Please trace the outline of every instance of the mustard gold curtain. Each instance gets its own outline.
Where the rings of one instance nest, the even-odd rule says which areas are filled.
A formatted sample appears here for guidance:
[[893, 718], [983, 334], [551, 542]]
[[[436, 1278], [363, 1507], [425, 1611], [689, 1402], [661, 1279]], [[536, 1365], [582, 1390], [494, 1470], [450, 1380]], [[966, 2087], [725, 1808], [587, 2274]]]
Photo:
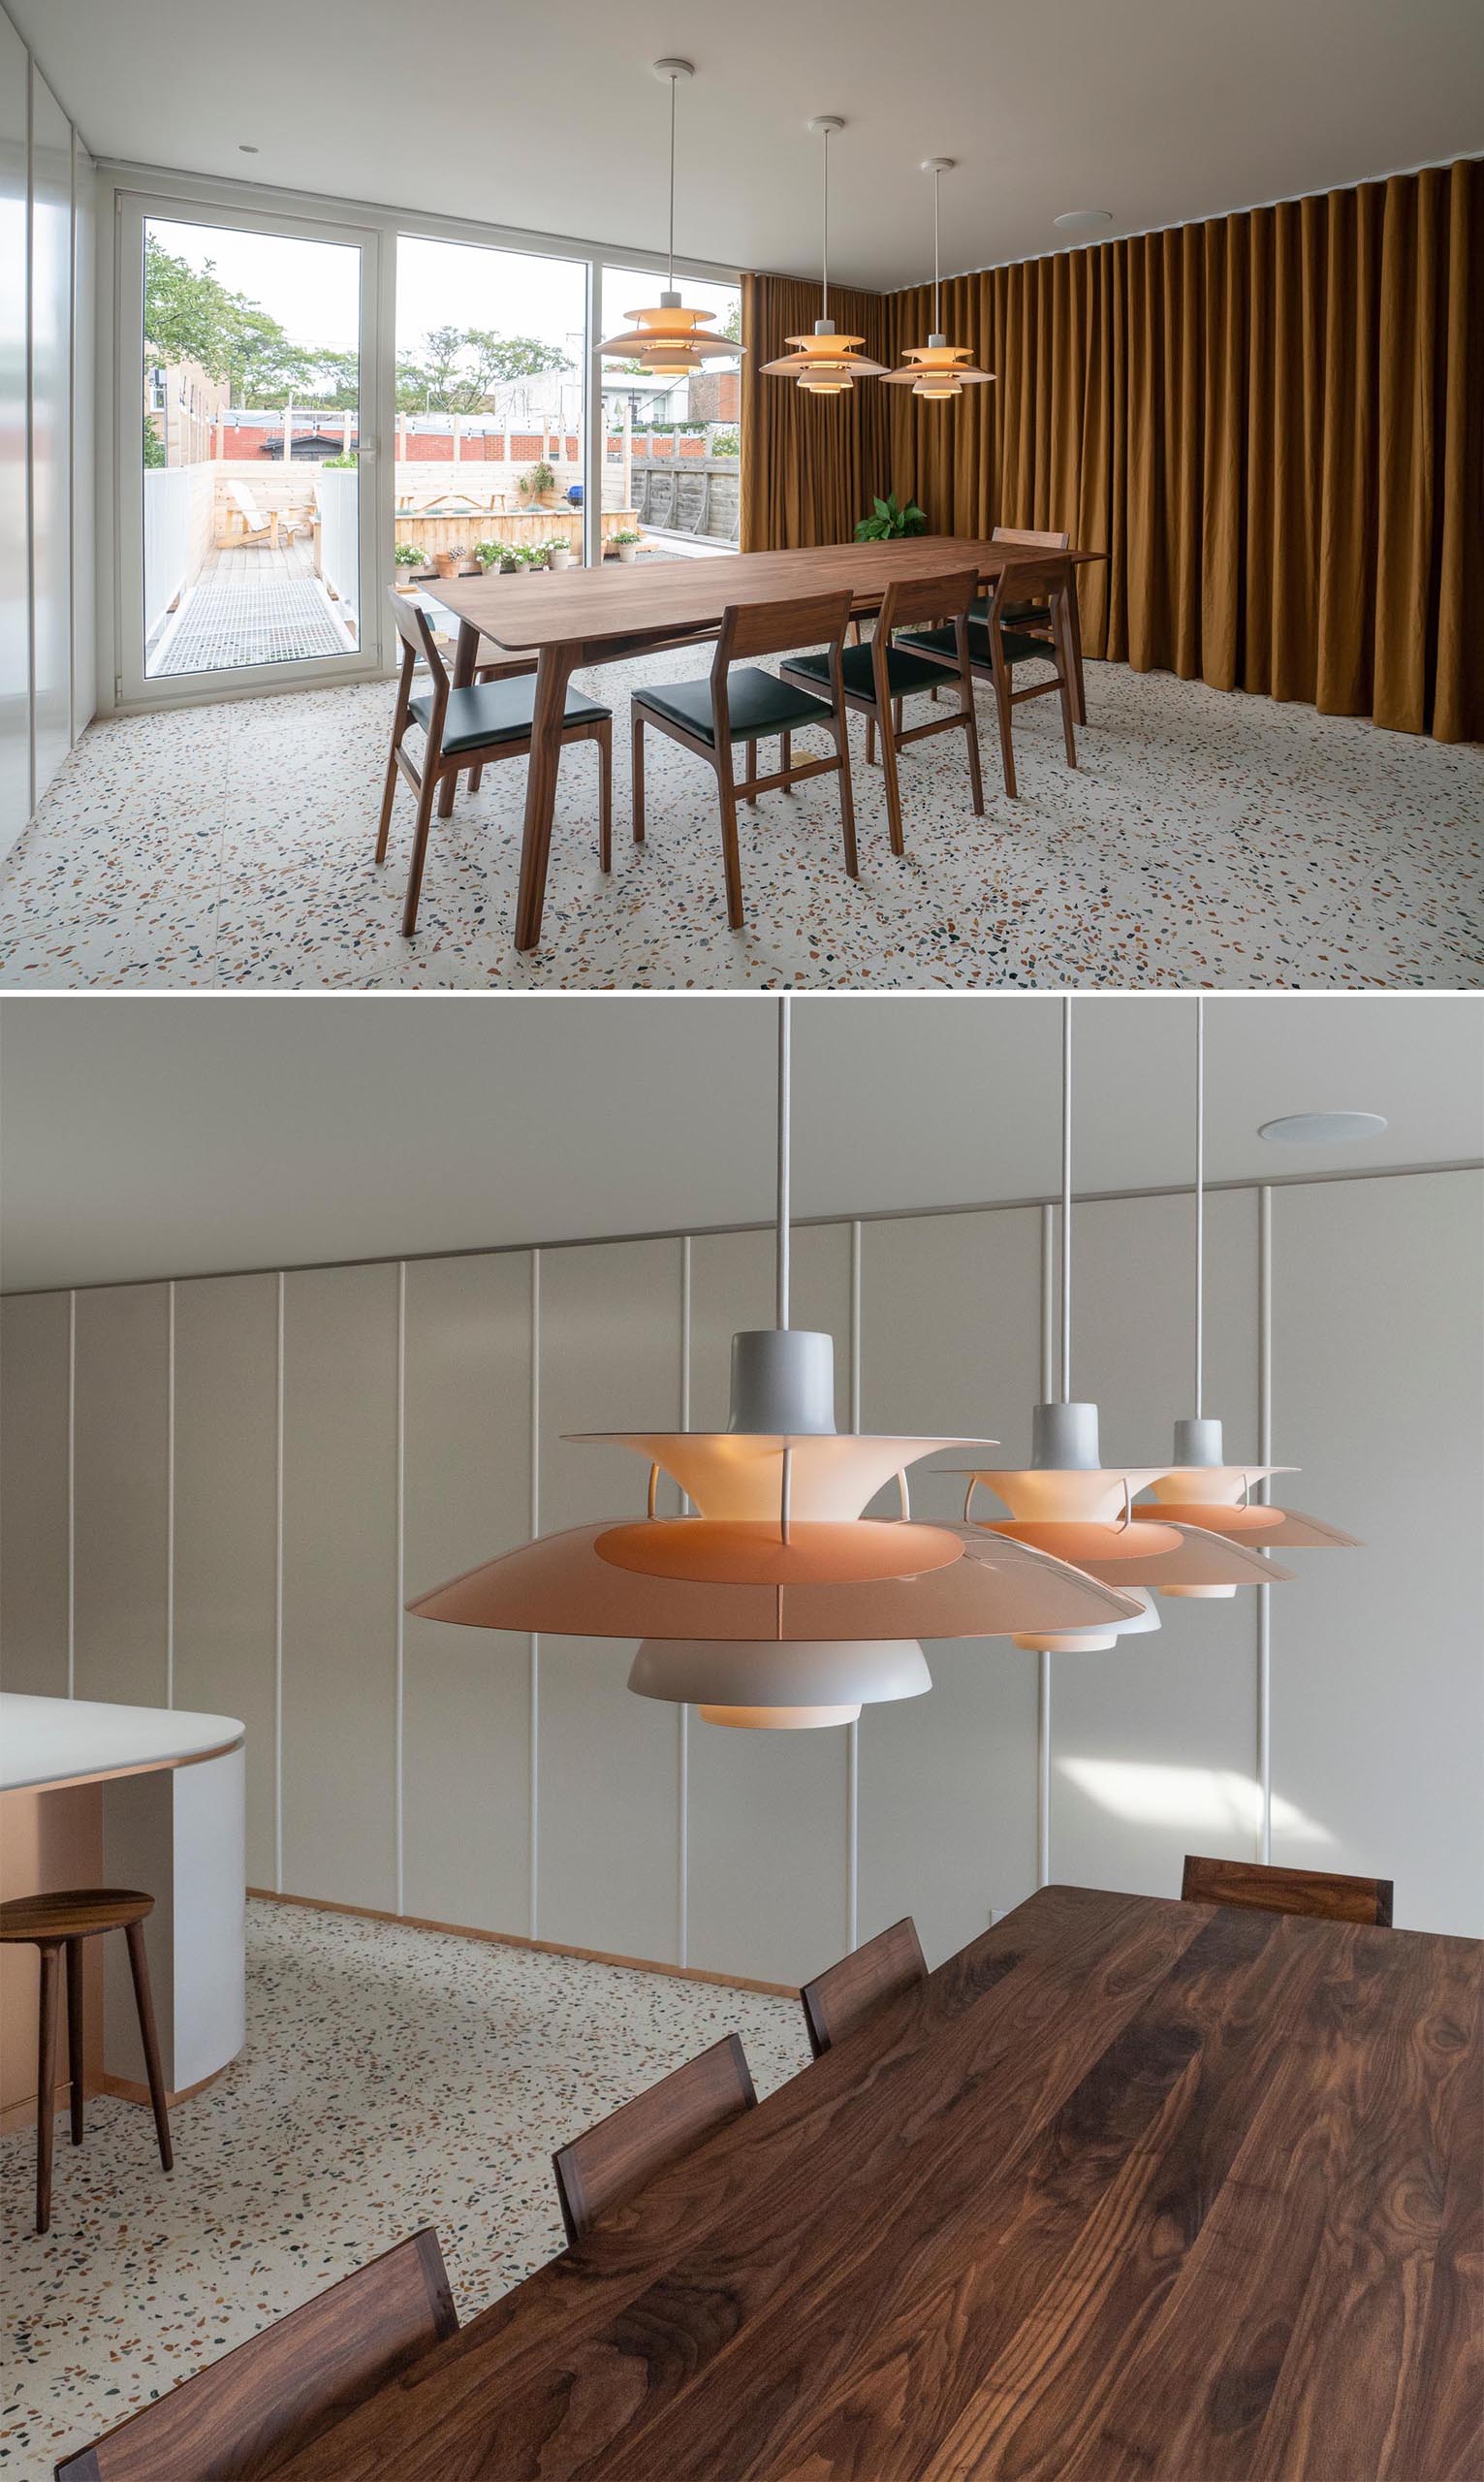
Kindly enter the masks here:
[[[1111, 555], [1082, 585], [1086, 651], [1129, 662], [1453, 740], [1484, 737], [1484, 163], [1473, 161], [957, 279], [944, 286], [944, 328], [997, 378], [951, 405], [918, 405], [908, 392], [864, 384], [846, 403], [857, 436], [824, 476], [794, 449], [802, 421], [783, 383], [753, 380], [750, 541], [835, 539], [871, 491], [893, 488], [921, 501], [934, 528], [983, 535], [996, 523], [1068, 528], [1074, 542]], [[882, 360], [894, 362], [930, 328], [928, 288], [887, 298]], [[812, 521], [785, 497], [818, 490], [829, 515], [817, 537], [782, 529]]]
[[[857, 519], [868, 513], [887, 458], [887, 411], [877, 382], [865, 380], [838, 398], [805, 394], [789, 378], [762, 376], [761, 365], [787, 352], [787, 336], [809, 334], [820, 313], [820, 284], [762, 274], [742, 275], [742, 339], [748, 349], [742, 363], [741, 453], [742, 548], [750, 552], [850, 541]], [[864, 335], [868, 358], [884, 363], [888, 305], [883, 296], [831, 286], [831, 312], [840, 333]]]

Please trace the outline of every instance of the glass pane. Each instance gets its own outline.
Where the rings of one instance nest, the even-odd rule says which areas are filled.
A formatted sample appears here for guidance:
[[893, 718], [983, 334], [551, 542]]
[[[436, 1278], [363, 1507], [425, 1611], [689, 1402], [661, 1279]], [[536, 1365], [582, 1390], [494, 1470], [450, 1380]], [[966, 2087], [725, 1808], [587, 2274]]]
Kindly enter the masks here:
[[0, 12], [0, 855], [4, 855], [23, 828], [31, 812], [30, 676], [26, 523], [26, 320], [27, 138], [26, 51], [9, 19]]
[[360, 251], [356, 246], [151, 218], [144, 224], [142, 487], [145, 671], [147, 678], [353, 654], [360, 646], [358, 422], [360, 396]]
[[394, 483], [394, 557], [397, 587], [422, 598], [437, 628], [436, 578], [517, 562], [523, 569], [581, 562], [584, 556], [584, 421], [585, 347], [585, 270], [583, 263], [402, 236], [397, 244], [396, 329], [396, 418]]
[[[740, 537], [740, 361], [709, 356], [702, 370], [674, 381], [650, 377], [639, 364], [606, 360], [601, 364], [606, 411], [602, 489], [605, 543], [618, 533], [639, 533], [632, 555], [646, 562], [736, 552]], [[601, 332], [604, 336], [626, 333], [634, 310], [657, 303], [664, 276], [608, 267], [603, 272]], [[712, 313], [703, 332], [709, 335], [741, 338], [741, 298], [739, 288], [685, 278], [679, 285], [685, 307]]]

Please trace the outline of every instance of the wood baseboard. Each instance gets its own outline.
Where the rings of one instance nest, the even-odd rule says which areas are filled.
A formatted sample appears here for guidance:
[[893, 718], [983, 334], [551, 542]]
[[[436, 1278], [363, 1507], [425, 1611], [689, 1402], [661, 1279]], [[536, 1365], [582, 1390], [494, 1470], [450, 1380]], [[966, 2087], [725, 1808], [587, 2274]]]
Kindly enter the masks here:
[[765, 1995], [798, 1999], [798, 1987], [728, 1975], [708, 1969], [593, 1950], [483, 1927], [427, 1919], [248, 1886], [247, 1897], [504, 1946]]
[[[103, 2095], [148, 2107], [151, 2101], [147, 2084], [98, 2071], [89, 2073], [85, 2083], [85, 2099]], [[36, 2124], [35, 2095], [13, 2102], [0, 2112], [0, 2134]], [[171, 2109], [195, 2097], [216, 2082], [229, 2064], [185, 2088], [167, 2091], [167, 2103]], [[68, 2079], [59, 2080], [54, 2091], [54, 2114], [60, 2115], [69, 2111], [71, 2087]]]

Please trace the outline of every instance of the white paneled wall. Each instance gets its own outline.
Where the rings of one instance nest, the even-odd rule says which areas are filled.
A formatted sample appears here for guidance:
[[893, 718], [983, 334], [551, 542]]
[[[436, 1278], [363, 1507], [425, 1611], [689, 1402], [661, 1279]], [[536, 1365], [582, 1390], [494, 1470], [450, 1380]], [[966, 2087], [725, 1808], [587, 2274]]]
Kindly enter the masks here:
[[94, 209], [92, 162], [8, 16], [0, 8], [0, 859], [16, 840], [71, 747], [94, 712], [93, 435]]
[[[932, 1695], [865, 1714], [855, 1734], [734, 1734], [627, 1693], [628, 1645], [456, 1631], [402, 1616], [404, 1599], [530, 1533], [643, 1509], [647, 1469], [626, 1451], [573, 1446], [563, 1432], [724, 1419], [730, 1333], [772, 1317], [771, 1241], [754, 1231], [14, 1297], [4, 1304], [3, 1624], [8, 1686], [230, 1710], [248, 1723], [250, 1878], [293, 1893], [768, 1981], [793, 1982], [907, 1909], [936, 1958], [1037, 1884], [1044, 1784], [1051, 1876], [1175, 1893], [1185, 1849], [1258, 1855], [1270, 1793], [1273, 1858], [1393, 1875], [1402, 1924], [1484, 1931], [1478, 1505], [1481, 1485], [1480, 1178], [1459, 1171], [1216, 1193], [1209, 1201], [1206, 1410], [1223, 1416], [1232, 1457], [1257, 1458], [1269, 1360], [1274, 1457], [1304, 1467], [1285, 1495], [1363, 1536], [1363, 1551], [1291, 1556], [1298, 1581], [1273, 1589], [1266, 1659], [1256, 1597], [1161, 1605], [1163, 1629], [1102, 1656], [1051, 1658], [1047, 1710], [1037, 1659], [998, 1641], [931, 1646]], [[1024, 1458], [1055, 1302], [1054, 1216], [1026, 1207], [812, 1227], [795, 1235], [794, 1317], [836, 1335], [841, 1426], [998, 1434], [1007, 1464]], [[1192, 1397], [1190, 1201], [1158, 1195], [1079, 1208], [1073, 1269], [1073, 1390], [1100, 1400], [1108, 1461], [1158, 1462]], [[955, 1512], [963, 1482], [919, 1469], [916, 1510]], [[1271, 1678], [1271, 1785], [1262, 1774]]]

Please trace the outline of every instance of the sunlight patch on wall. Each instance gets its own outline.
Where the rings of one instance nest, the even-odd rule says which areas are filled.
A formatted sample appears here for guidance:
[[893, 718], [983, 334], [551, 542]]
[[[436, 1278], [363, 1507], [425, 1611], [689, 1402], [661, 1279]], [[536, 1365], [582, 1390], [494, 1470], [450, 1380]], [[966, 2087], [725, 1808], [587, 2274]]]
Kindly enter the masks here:
[[[1096, 1804], [1120, 1819], [1159, 1827], [1177, 1828], [1205, 1835], [1232, 1834], [1257, 1836], [1262, 1824], [1262, 1793], [1258, 1781], [1236, 1771], [1137, 1762], [1067, 1757], [1058, 1761], [1058, 1770]], [[1276, 1794], [1272, 1797], [1272, 1830], [1298, 1843], [1333, 1845], [1333, 1833]]]

